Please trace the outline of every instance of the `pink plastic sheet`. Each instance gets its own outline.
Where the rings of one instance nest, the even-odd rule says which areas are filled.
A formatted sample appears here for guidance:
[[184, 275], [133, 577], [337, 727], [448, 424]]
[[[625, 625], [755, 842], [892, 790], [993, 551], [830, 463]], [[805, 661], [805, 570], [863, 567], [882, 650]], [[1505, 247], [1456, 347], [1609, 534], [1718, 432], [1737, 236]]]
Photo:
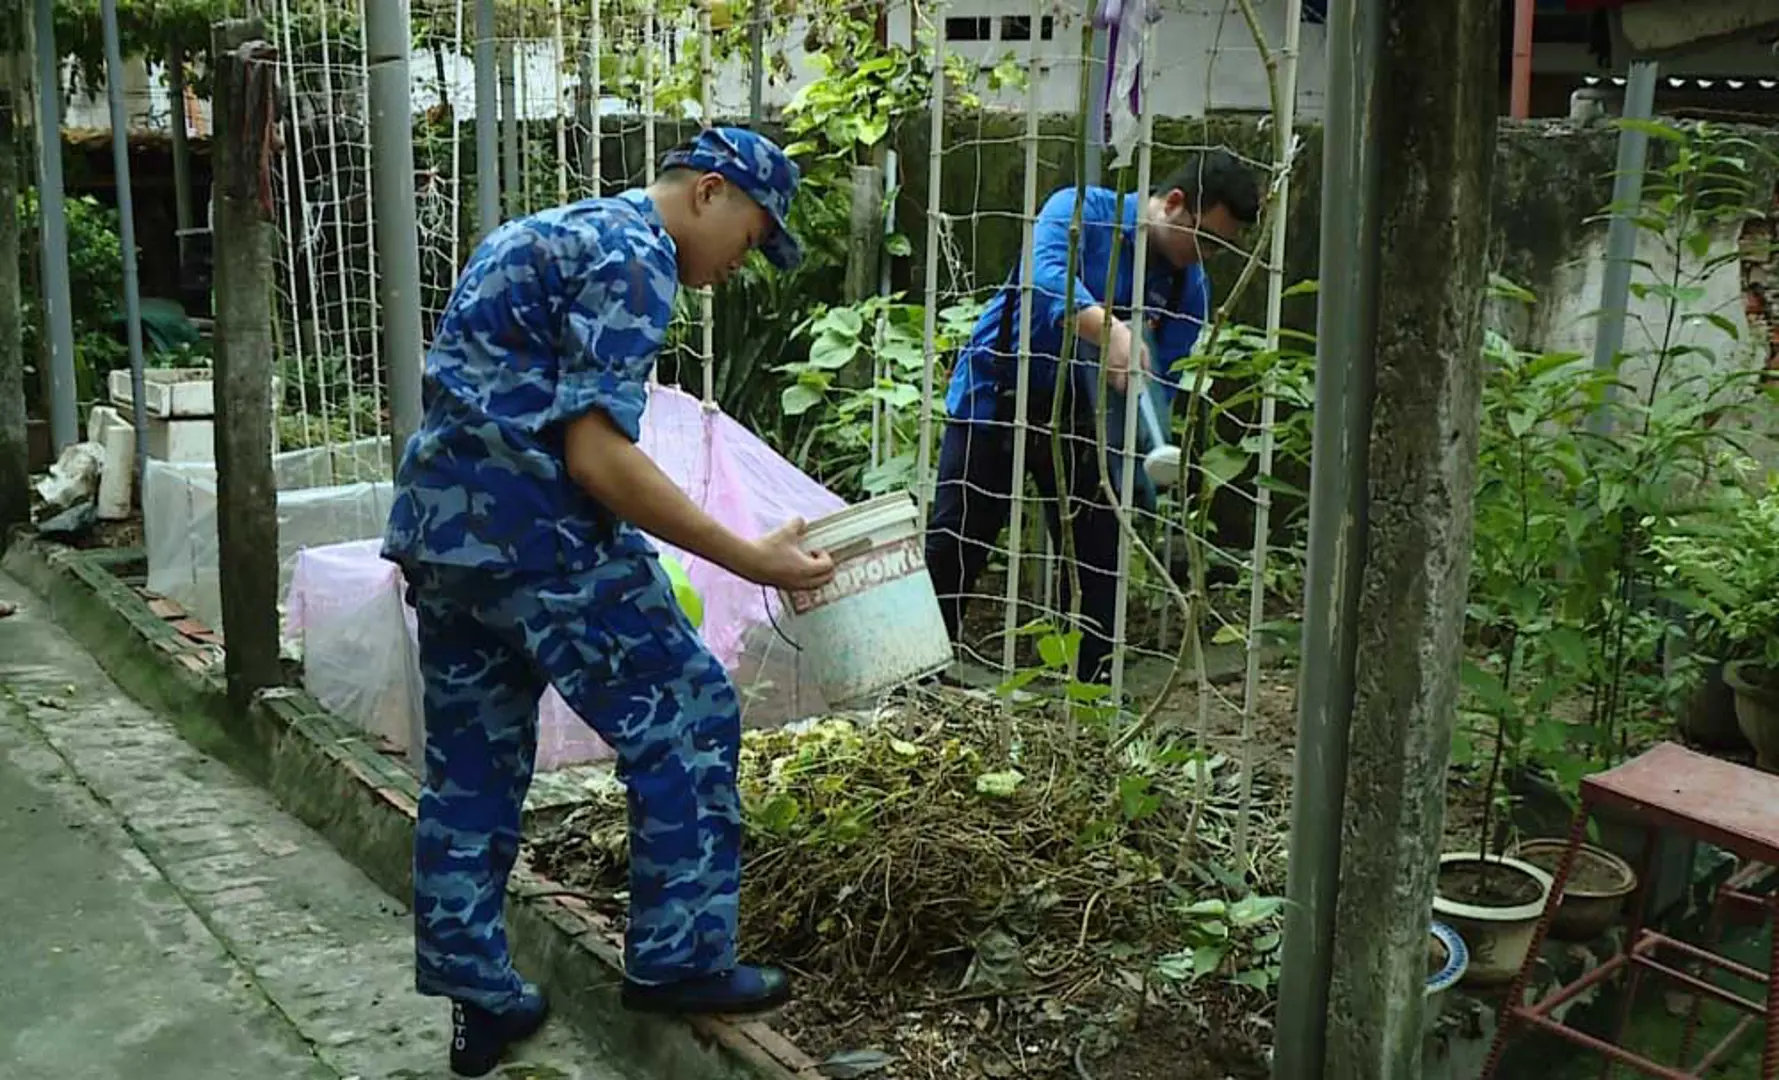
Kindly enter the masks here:
[[[414, 614], [403, 599], [405, 585], [398, 568], [378, 557], [379, 539], [308, 548], [298, 556], [287, 600], [286, 633], [303, 641], [306, 687], [325, 705], [404, 749], [421, 708]], [[813, 520], [844, 508], [843, 500], [802, 473], [730, 416], [703, 408], [697, 398], [673, 387], [654, 386], [642, 423], [640, 447], [710, 515], [742, 536], [760, 536], [795, 516]], [[777, 609], [777, 597], [709, 562], [657, 541], [658, 548], [680, 560], [704, 602], [703, 637], [714, 654], [734, 673], [743, 666], [744, 652]], [[548, 770], [609, 757], [611, 752], [551, 688], [539, 703], [538, 769]]]

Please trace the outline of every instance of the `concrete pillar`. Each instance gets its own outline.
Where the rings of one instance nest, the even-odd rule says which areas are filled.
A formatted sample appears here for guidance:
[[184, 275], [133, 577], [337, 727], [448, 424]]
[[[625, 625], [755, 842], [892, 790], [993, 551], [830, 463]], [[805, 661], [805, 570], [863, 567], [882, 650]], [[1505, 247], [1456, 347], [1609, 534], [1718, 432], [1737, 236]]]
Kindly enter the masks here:
[[1326, 1080], [1403, 1080], [1420, 1076], [1426, 937], [1443, 826], [1445, 786], [1457, 695], [1472, 529], [1482, 371], [1482, 336], [1496, 134], [1498, 5], [1491, 0], [1376, 0], [1385, 10], [1376, 112], [1362, 135], [1380, 147], [1375, 243], [1389, 255], [1379, 263], [1365, 561], [1360, 586], [1339, 896], [1336, 909], [1326, 1064]]
[[263, 141], [252, 128], [265, 122], [264, 110], [276, 94], [277, 65], [268, 61], [243, 61], [238, 52], [244, 44], [264, 40], [263, 22], [253, 19], [218, 22], [213, 29], [212, 60], [215, 74], [212, 196], [215, 234], [216, 350], [215, 450], [217, 467], [220, 598], [225, 639], [225, 668], [231, 705], [243, 710], [258, 690], [280, 684], [278, 601], [278, 535], [276, 493], [271, 460], [273, 342], [272, 338], [273, 226], [269, 208], [261, 204], [258, 181]]
[[1413, 1080], [1421, 1075], [1427, 945], [1457, 691], [1471, 542], [1481, 387], [1482, 339], [1497, 107], [1495, 0], [1336, 0], [1330, 9], [1314, 449], [1287, 918], [1275, 1045], [1274, 1080]]
[[0, 318], [0, 551], [4, 551], [12, 528], [30, 522], [27, 421], [24, 400], [24, 362], [21, 325], [16, 313], [21, 310], [20, 229], [16, 208], [21, 168], [16, 111], [24, 101], [15, 80], [18, 70], [14, 63], [23, 33], [17, 10], [0, 14], [0, 313], [11, 313]]

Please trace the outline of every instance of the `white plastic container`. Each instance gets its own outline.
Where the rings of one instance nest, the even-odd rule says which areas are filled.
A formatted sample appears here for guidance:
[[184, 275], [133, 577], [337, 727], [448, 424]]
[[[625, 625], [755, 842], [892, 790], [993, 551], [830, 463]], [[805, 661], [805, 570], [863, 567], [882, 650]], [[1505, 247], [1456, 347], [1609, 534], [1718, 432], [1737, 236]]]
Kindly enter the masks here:
[[807, 669], [831, 708], [857, 707], [901, 685], [935, 674], [950, 665], [953, 652], [926, 566], [917, 506], [906, 492], [878, 497], [811, 523], [803, 547], [830, 552], [837, 562], [835, 578], [819, 590], [783, 593], [787, 636], [799, 647]]
[[[204, 368], [164, 369], [149, 368], [143, 372], [144, 416], [164, 419], [179, 418], [210, 418], [215, 415], [213, 372]], [[122, 414], [130, 416], [133, 405], [132, 372], [126, 368], [110, 372], [109, 387], [111, 400]]]
[[106, 407], [97, 407], [92, 411], [96, 419], [102, 411], [109, 414], [98, 425], [98, 434], [92, 434], [93, 426], [89, 424], [89, 437], [104, 447], [104, 460], [96, 500], [96, 514], [101, 521], [122, 521], [131, 515], [134, 483], [135, 429]]

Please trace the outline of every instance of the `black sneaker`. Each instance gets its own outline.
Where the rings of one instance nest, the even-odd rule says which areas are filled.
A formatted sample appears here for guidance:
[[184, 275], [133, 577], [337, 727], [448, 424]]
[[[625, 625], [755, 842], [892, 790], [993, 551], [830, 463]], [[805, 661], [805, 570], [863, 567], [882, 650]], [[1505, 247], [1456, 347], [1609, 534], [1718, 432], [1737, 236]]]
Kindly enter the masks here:
[[497, 1013], [463, 1001], [452, 999], [452, 1038], [450, 1064], [454, 1074], [467, 1077], [480, 1077], [491, 1071], [509, 1046], [534, 1034], [544, 1024], [549, 1007], [540, 989], [528, 982], [519, 1002], [513, 1009]]
[[736, 1015], [759, 1013], [775, 1009], [791, 1000], [789, 977], [781, 970], [769, 967], [740, 966], [727, 972], [656, 985], [626, 981], [621, 992], [624, 1008], [638, 1012], [675, 1014]]

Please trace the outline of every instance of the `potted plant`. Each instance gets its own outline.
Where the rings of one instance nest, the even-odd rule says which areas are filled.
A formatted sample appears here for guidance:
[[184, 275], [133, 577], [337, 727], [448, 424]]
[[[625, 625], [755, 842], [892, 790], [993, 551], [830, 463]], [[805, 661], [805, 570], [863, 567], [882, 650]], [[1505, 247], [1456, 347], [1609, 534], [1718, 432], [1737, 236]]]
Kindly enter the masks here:
[[1770, 478], [1758, 491], [1738, 486], [1725, 487], [1717, 494], [1715, 512], [1670, 527], [1654, 541], [1666, 574], [1679, 591], [1689, 612], [1695, 638], [1715, 644], [1723, 664], [1723, 679], [1734, 695], [1737, 723], [1757, 753], [1757, 767], [1779, 773], [1779, 484]]
[[1484, 788], [1487, 797], [1474, 851], [1447, 852], [1439, 858], [1434, 914], [1457, 930], [1470, 948], [1464, 983], [1482, 988], [1511, 982], [1526, 959], [1536, 925], [1543, 912], [1553, 884], [1552, 875], [1534, 863], [1505, 853], [1496, 835], [1507, 833], [1495, 816], [1511, 803], [1508, 780], [1523, 764], [1529, 742], [1551, 742], [1549, 733], [1530, 739], [1529, 731], [1548, 732], [1561, 723], [1550, 716], [1548, 708], [1565, 683], [1555, 678], [1540, 679], [1524, 695], [1514, 692], [1514, 668], [1527, 664], [1537, 651], [1538, 636], [1512, 624], [1495, 670], [1466, 661], [1464, 672], [1471, 699], [1470, 714], [1485, 721], [1493, 740]]
[[[1626, 898], [1636, 890], [1639, 876], [1624, 859], [1603, 848], [1584, 843], [1579, 847], [1550, 930], [1552, 938], [1571, 941], [1590, 941], [1605, 933], [1618, 921]], [[1565, 839], [1544, 838], [1523, 841], [1513, 846], [1513, 855], [1556, 876], [1568, 844]]]

